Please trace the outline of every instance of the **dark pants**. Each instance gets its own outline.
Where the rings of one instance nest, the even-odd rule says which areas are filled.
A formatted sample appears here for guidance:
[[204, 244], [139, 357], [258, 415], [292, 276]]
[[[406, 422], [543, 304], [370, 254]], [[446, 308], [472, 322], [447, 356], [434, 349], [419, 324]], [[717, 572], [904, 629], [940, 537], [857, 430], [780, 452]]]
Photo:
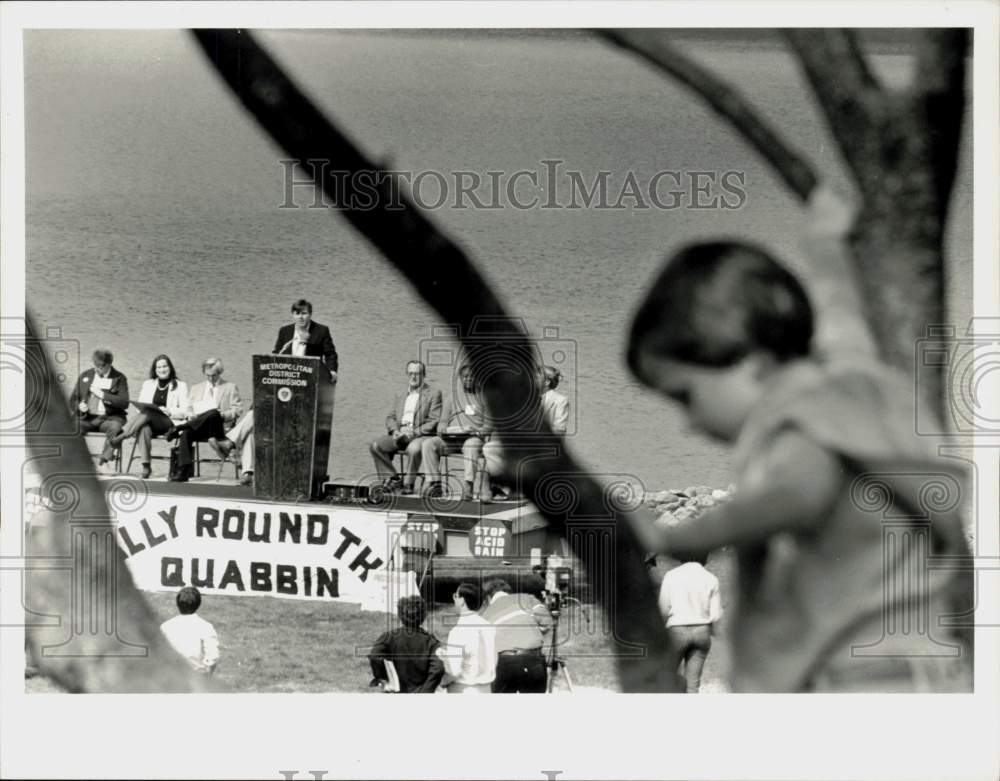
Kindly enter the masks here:
[[161, 436], [169, 430], [172, 424], [171, 420], [164, 415], [151, 414], [144, 412], [140, 412], [129, 419], [122, 432], [123, 438], [136, 437], [138, 441], [138, 448], [140, 452], [140, 459], [142, 464], [149, 466], [151, 457], [151, 441], [154, 436]]
[[687, 693], [695, 693], [699, 691], [701, 677], [704, 665], [711, 646], [711, 625], [683, 625], [668, 627], [667, 630], [680, 655], [679, 672], [684, 675], [687, 683]]
[[422, 444], [425, 438], [420, 435], [409, 441], [402, 438], [398, 444], [391, 435], [385, 434], [370, 444], [370, 449], [378, 475], [383, 480], [392, 477], [397, 477], [393, 460], [395, 453], [405, 451], [409, 460], [407, 473], [403, 479], [405, 485], [412, 488], [421, 464], [421, 454]]
[[79, 419], [80, 431], [86, 433], [98, 431], [105, 434], [105, 443], [101, 455], [102, 461], [112, 461], [114, 449], [109, 440], [116, 435], [123, 429], [125, 422], [124, 418], [113, 416], [104, 416], [88, 415]]
[[528, 652], [501, 652], [498, 656], [496, 675], [491, 687], [492, 693], [544, 693], [546, 689], [547, 677], [545, 660], [540, 650]]
[[223, 421], [220, 413], [216, 408], [205, 412], [178, 427], [177, 454], [177, 461], [179, 466], [190, 466], [193, 462], [193, 443], [207, 441], [211, 438], [219, 439], [225, 436]]

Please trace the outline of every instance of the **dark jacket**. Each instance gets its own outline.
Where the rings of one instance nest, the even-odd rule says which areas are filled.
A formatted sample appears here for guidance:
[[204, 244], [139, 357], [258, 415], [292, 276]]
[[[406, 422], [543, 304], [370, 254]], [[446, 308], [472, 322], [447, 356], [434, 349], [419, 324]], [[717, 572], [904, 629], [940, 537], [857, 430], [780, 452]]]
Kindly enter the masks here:
[[[431, 388], [426, 382], [419, 387], [419, 397], [414, 414], [413, 427], [416, 436], [429, 436], [435, 434], [441, 417], [442, 409], [442, 394], [440, 389]], [[386, 419], [386, 430], [390, 433], [394, 430], [400, 428], [405, 406], [406, 399], [409, 394], [409, 389], [396, 395], [394, 405]]]
[[[321, 358], [328, 369], [332, 371], [338, 371], [338, 357], [329, 328], [315, 321], [311, 321], [306, 346], [306, 355]], [[273, 353], [278, 354], [291, 354], [291, 345], [294, 335], [294, 324], [288, 324], [279, 329]]]
[[372, 648], [369, 659], [373, 676], [378, 680], [388, 680], [384, 661], [393, 661], [399, 678], [401, 693], [433, 693], [440, 683], [444, 673], [443, 661], [434, 653], [441, 643], [434, 636], [421, 628], [411, 629], [402, 627], [382, 634]]
[[[106, 392], [103, 400], [107, 417], [119, 417], [125, 420], [129, 399], [129, 391], [126, 377], [112, 366], [108, 377], [111, 381], [111, 386]], [[93, 383], [96, 370], [92, 368], [83, 372], [79, 377], [69, 401], [72, 412], [78, 414], [77, 406], [80, 401], [87, 401], [91, 384]]]

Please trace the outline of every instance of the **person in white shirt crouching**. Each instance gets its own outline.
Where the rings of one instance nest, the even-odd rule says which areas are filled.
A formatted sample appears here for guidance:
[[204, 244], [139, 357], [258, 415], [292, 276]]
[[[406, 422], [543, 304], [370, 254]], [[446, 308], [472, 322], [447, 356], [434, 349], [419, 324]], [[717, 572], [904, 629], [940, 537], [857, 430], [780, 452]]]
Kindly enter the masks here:
[[196, 672], [207, 674], [214, 672], [219, 660], [219, 645], [216, 631], [211, 623], [195, 615], [201, 604], [201, 594], [196, 588], [188, 586], [183, 588], [178, 592], [176, 600], [179, 614], [161, 624], [161, 630], [173, 648], [184, 657]]
[[679, 565], [668, 571], [662, 581], [659, 597], [659, 606], [672, 642], [680, 654], [679, 672], [685, 676], [688, 694], [699, 692], [702, 671], [712, 643], [713, 628], [722, 616], [722, 610], [718, 579], [706, 569], [704, 559], [679, 559]]

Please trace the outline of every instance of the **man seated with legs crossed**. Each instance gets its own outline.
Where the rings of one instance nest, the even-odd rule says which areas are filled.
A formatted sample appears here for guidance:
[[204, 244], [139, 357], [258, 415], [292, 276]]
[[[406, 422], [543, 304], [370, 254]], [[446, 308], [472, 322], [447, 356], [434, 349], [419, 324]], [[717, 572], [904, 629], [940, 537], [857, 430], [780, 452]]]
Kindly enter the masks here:
[[224, 368], [221, 360], [213, 356], [203, 360], [202, 369], [207, 381], [194, 385], [189, 393], [190, 408], [187, 421], [173, 426], [164, 437], [169, 441], [177, 439], [178, 480], [183, 481], [190, 477], [193, 471], [194, 451], [193, 446], [195, 442], [208, 442], [221, 457], [217, 443], [233, 425], [244, 409], [236, 384], [222, 379]]
[[[421, 464], [422, 440], [436, 433], [442, 412], [442, 394], [440, 390], [431, 388], [424, 380], [426, 368], [421, 361], [409, 361], [406, 367], [408, 386], [405, 391], [397, 395], [385, 423], [387, 433], [370, 444], [370, 449], [377, 472], [387, 489], [408, 494], [413, 492], [414, 483]], [[405, 451], [410, 462], [405, 479], [397, 473], [393, 461], [395, 454]]]
[[214, 438], [208, 439], [208, 443], [221, 459], [227, 460], [235, 448], [240, 454], [240, 460], [241, 476], [239, 481], [241, 485], [253, 485], [255, 439], [254, 441], [254, 412], [250, 410], [242, 416], [232, 428], [226, 433], [224, 438]]
[[548, 609], [535, 597], [526, 593], [513, 593], [510, 584], [501, 579], [492, 579], [484, 585], [484, 595], [487, 606], [481, 616], [494, 627], [497, 658], [496, 676], [490, 689], [494, 693], [542, 693], [546, 691], [547, 673], [543, 649], [544, 637], [551, 629], [552, 619]]
[[101, 469], [109, 469], [106, 465], [113, 457], [114, 448], [118, 443], [114, 440], [124, 427], [129, 399], [128, 383], [124, 375], [112, 366], [113, 354], [107, 349], [96, 349], [92, 355], [93, 368], [84, 371], [79, 377], [70, 398], [71, 409], [78, 417], [79, 430], [83, 433], [98, 432], [105, 434], [105, 442], [99, 461]]
[[455, 390], [444, 407], [436, 436], [423, 438], [421, 454], [428, 486], [426, 494], [433, 497], [442, 495], [440, 468], [441, 456], [446, 453], [451, 454], [462, 452], [464, 462], [464, 487], [462, 493], [462, 500], [472, 500], [477, 462], [489, 431], [484, 406], [475, 386], [471, 366], [464, 364], [459, 369], [460, 387]]

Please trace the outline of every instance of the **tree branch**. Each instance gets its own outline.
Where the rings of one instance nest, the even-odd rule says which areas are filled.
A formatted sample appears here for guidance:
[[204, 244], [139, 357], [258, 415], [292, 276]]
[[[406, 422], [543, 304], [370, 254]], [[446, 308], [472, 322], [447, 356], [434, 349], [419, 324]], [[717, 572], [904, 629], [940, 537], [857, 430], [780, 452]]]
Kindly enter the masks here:
[[[448, 323], [457, 323], [475, 375], [485, 378], [484, 394], [491, 413], [505, 424], [499, 425], [502, 441], [511, 444], [516, 459], [516, 435], [524, 420], [539, 420], [539, 396], [532, 382], [509, 371], [494, 371], [492, 362], [532, 354], [532, 345], [518, 320], [508, 318], [500, 302], [463, 252], [404, 197], [391, 191], [392, 182], [337, 129], [310, 102], [246, 32], [198, 30], [193, 33], [214, 67], [258, 123], [290, 157], [299, 161], [328, 160], [333, 164], [311, 172], [330, 203], [413, 284], [423, 297]], [[636, 540], [622, 511], [613, 514], [616, 535], [612, 599], [603, 602], [619, 640], [645, 648], [645, 656], [630, 663], [620, 658], [618, 670], [625, 691], [681, 691], [675, 671], [676, 656], [667, 638]], [[539, 479], [554, 471], [573, 475], [581, 513], [608, 518], [602, 488], [566, 454], [546, 425], [534, 444], [550, 445], [559, 456], [529, 460], [522, 470], [526, 493], [535, 501]], [[492, 353], [478, 348], [470, 337], [477, 319], [484, 317], [509, 324]], [[591, 585], [608, 583], [609, 574], [594, 557], [581, 556]], [[549, 510], [544, 515], [556, 530], [566, 534], [566, 515]], [[366, 176], [377, 192], [373, 205], [371, 192], [358, 188], [359, 177]], [[350, 173], [334, 179], [332, 170]], [[571, 545], [580, 544], [570, 535]]]
[[57, 625], [28, 622], [25, 637], [40, 671], [71, 692], [192, 692], [216, 689], [205, 676], [195, 675], [162, 636], [157, 619], [134, 584], [118, 545], [103, 491], [96, 480], [90, 456], [70, 417], [52, 370], [29, 316], [25, 347], [29, 365], [36, 371], [26, 371], [25, 410], [36, 411], [26, 429], [26, 441], [32, 465], [41, 478], [42, 496], [49, 509], [41, 511], [48, 523], [31, 528], [26, 591], [30, 612], [59, 616]]
[[697, 93], [718, 114], [729, 122], [771, 165], [792, 191], [805, 201], [816, 184], [817, 176], [811, 164], [795, 151], [737, 90], [684, 55], [667, 40], [663, 31], [642, 29], [626, 30], [606, 30], [599, 32], [605, 39], [641, 57]]
[[957, 166], [958, 154], [965, 108], [966, 59], [969, 52], [970, 40], [968, 29], [960, 28], [922, 30], [922, 40], [918, 49], [913, 90], [914, 105], [921, 125], [927, 130], [935, 190], [942, 217], [946, 214]]
[[879, 146], [882, 114], [874, 110], [874, 105], [886, 96], [875, 81], [863, 57], [853, 31], [833, 29], [788, 29], [783, 32], [797, 56], [846, 162], [863, 193], [867, 194], [878, 181], [878, 171], [871, 171], [872, 149]]

